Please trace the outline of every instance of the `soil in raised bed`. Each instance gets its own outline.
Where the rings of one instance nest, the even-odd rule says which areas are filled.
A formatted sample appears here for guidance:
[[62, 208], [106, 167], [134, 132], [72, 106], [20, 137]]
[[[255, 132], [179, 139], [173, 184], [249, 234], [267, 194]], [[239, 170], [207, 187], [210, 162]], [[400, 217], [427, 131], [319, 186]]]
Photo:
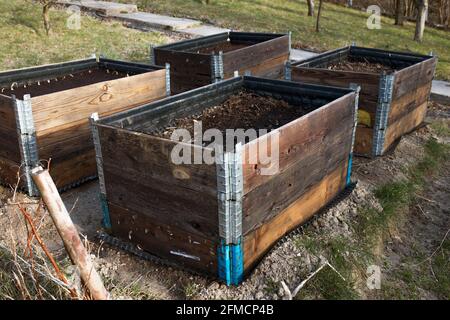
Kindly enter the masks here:
[[227, 99], [226, 101], [219, 105], [205, 109], [199, 114], [187, 117], [174, 119], [168, 126], [157, 132], [152, 132], [153, 135], [169, 139], [175, 129], [187, 129], [193, 138], [194, 130], [194, 121], [202, 121], [202, 128], [203, 132], [208, 129], [219, 129], [225, 137], [226, 129], [253, 129], [258, 130], [263, 129], [272, 130], [282, 126], [308, 113], [308, 109], [301, 106], [294, 106], [284, 101], [267, 96], [258, 95], [253, 92], [243, 90]]
[[252, 44], [233, 43], [229, 41], [224, 41], [219, 43], [201, 48], [197, 48], [197, 49], [190, 51], [193, 52], [202, 54], [206, 54], [219, 53], [221, 50], [223, 53], [237, 50], [242, 48], [247, 47]]
[[343, 60], [329, 64], [327, 69], [332, 70], [346, 71], [361, 72], [380, 73], [384, 72], [388, 73], [392, 73], [397, 70], [391, 67], [391, 66], [380, 63], [371, 62], [367, 60], [360, 61], [356, 60], [347, 59]]
[[9, 96], [14, 95], [19, 99], [22, 99], [24, 94], [30, 94], [31, 97], [40, 96], [52, 93], [76, 88], [100, 82], [114, 80], [133, 75], [121, 72], [96, 67], [88, 70], [79, 71], [73, 73], [45, 79], [45, 80], [29, 82], [25, 84], [19, 84], [15, 83], [7, 87], [0, 88], [1, 94]]

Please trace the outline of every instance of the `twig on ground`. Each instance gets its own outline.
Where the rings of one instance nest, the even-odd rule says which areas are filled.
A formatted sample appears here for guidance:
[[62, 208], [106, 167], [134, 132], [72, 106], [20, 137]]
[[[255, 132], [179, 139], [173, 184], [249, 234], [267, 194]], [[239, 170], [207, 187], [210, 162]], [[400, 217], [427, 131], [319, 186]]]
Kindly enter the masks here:
[[326, 262], [322, 264], [319, 268], [312, 273], [304, 280], [291, 292], [290, 290], [284, 281], [281, 281], [282, 286], [287, 295], [288, 300], [292, 300], [293, 298], [297, 296], [298, 292], [303, 288], [306, 283], [318, 273], [326, 266], [328, 266], [334, 271], [345, 281], [347, 280], [327, 261]]

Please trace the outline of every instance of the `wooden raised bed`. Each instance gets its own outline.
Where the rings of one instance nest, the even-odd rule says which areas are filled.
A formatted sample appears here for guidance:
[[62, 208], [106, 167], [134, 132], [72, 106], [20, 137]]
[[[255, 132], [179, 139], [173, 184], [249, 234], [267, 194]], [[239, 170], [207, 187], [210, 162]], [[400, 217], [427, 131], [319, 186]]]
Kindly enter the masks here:
[[[412, 131], [422, 123], [425, 116], [437, 59], [432, 56], [386, 51], [382, 50], [350, 46], [325, 53], [291, 65], [287, 64], [286, 78], [295, 81], [346, 87], [353, 83], [361, 86], [359, 109], [359, 119], [356, 133], [355, 154], [372, 157], [382, 155], [396, 144], [401, 136]], [[353, 66], [348, 61], [363, 63], [352, 72]]]
[[9, 71], [0, 73], [0, 183], [8, 185], [16, 185], [19, 166], [21, 170], [21, 180], [20, 187], [24, 189], [31, 195], [37, 195], [37, 191], [31, 179], [29, 172], [40, 160], [45, 161], [51, 158], [50, 172], [57, 186], [62, 190], [92, 178], [96, 177], [95, 153], [89, 128], [89, 116], [95, 111], [104, 116], [164, 97], [169, 93], [168, 87], [169, 75], [164, 68], [146, 65], [93, 57], [89, 59]]
[[226, 32], [220, 34], [192, 39], [153, 48], [152, 56], [156, 65], [163, 65], [168, 62], [171, 67], [171, 73], [172, 93], [174, 94], [193, 89], [225, 79], [233, 77], [236, 70], [240, 75], [248, 74], [273, 78], [282, 77], [285, 62], [289, 60], [290, 46], [290, 34], [255, 33], [237, 32]]
[[[133, 243], [156, 256], [219, 278], [229, 284], [238, 284], [279, 238], [308, 219], [340, 193], [350, 182], [352, 145], [356, 124], [357, 92], [348, 89], [328, 87], [251, 77], [238, 77], [200, 88], [93, 122], [94, 139], [97, 149], [98, 168], [103, 202], [105, 224], [115, 236]], [[228, 101], [242, 90], [261, 96], [261, 100], [275, 99], [287, 102], [295, 110], [300, 109], [303, 115], [243, 145], [235, 145], [236, 153], [218, 153], [216, 159], [222, 160], [212, 164], [174, 164], [171, 157], [172, 150], [179, 143], [156, 134], [181, 117], [196, 115]], [[252, 148], [267, 137], [272, 138], [279, 134], [279, 170], [271, 175], [261, 175], [263, 164], [248, 161]], [[211, 148], [188, 144], [189, 150], [207, 152]]]

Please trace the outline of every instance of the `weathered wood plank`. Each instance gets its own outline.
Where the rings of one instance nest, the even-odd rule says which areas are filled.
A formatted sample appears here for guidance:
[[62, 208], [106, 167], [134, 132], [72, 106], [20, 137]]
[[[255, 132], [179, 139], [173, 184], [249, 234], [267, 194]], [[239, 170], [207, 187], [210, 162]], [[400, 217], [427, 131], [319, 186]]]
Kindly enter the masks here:
[[332, 172], [331, 172], [318, 183], [313, 186], [298, 199], [283, 211], [261, 226], [244, 237], [244, 270], [249, 271], [274, 244], [278, 239], [297, 226], [306, 221], [335, 197], [344, 189], [347, 171], [347, 162], [344, 162]]
[[325, 176], [343, 163], [348, 161], [351, 143], [351, 126], [343, 127], [341, 133], [332, 137], [327, 137], [322, 141], [317, 141], [312, 150], [302, 150], [308, 155], [285, 171], [285, 172], [278, 174], [262, 185], [245, 195], [243, 201], [244, 214], [243, 223], [243, 233], [246, 234], [250, 232], [270, 218], [278, 214], [301, 196], [307, 190], [321, 181]]
[[362, 106], [366, 105], [366, 101], [371, 101], [376, 102], [378, 99], [380, 75], [371, 73], [363, 73], [346, 71], [326, 70], [328, 69], [308, 68], [292, 66], [292, 81], [335, 86], [348, 88], [353, 83], [361, 86], [360, 97]]
[[[11, 160], [1, 157], [0, 158], [0, 184], [7, 186], [15, 187], [17, 183], [17, 176], [20, 166], [20, 162], [11, 161]], [[19, 186], [23, 186], [23, 179], [21, 179], [21, 182]]]
[[[353, 112], [355, 100], [355, 95], [348, 95], [305, 115], [278, 129], [279, 137], [279, 174], [284, 172], [291, 166], [309, 156], [311, 151], [318, 151], [323, 150], [334, 137], [339, 137], [343, 133], [351, 135], [350, 129], [353, 125]], [[255, 164], [249, 162], [249, 154], [254, 149], [261, 139], [257, 139], [245, 145], [244, 150], [243, 159], [244, 195], [257, 187], [265, 183], [274, 177], [274, 175], [260, 175], [261, 163]]]
[[356, 131], [354, 150], [355, 155], [372, 156], [373, 140], [373, 128], [370, 128], [362, 126], [357, 126]]
[[218, 233], [217, 195], [216, 186], [217, 182], [215, 165], [199, 164], [186, 164], [176, 165], [172, 163], [171, 152], [176, 142], [161, 139], [143, 134], [138, 134], [121, 129], [99, 126], [99, 133], [102, 146], [103, 162], [108, 198], [112, 202], [157, 219], [169, 225], [174, 225], [183, 230], [211, 239], [217, 239]]
[[393, 95], [393, 101], [401, 97], [406, 94], [409, 94], [417, 88], [432, 81], [434, 75], [435, 67], [437, 62], [437, 58], [432, 58], [413, 65], [409, 67], [396, 72], [395, 75]]
[[389, 125], [386, 131], [385, 139], [383, 148], [383, 152], [387, 151], [391, 147], [393, 143], [403, 135], [410, 132], [420, 125], [423, 121], [425, 117], [427, 110], [427, 106], [428, 102], [424, 102], [424, 103], [406, 115], [400, 118], [396, 122]]
[[431, 88], [432, 82], [430, 81], [419, 87], [413, 90], [408, 94], [404, 95], [397, 99], [392, 101], [389, 114], [388, 121], [388, 125], [389, 125], [397, 121], [402, 117], [406, 116], [412, 111], [416, 108], [421, 105], [429, 99]]
[[216, 242], [203, 238], [178, 228], [172, 224], [165, 224], [146, 215], [120, 207], [113, 203], [109, 203], [109, 209], [113, 234], [127, 241], [130, 241], [136, 244], [141, 248], [161, 258], [169, 259], [182, 265], [216, 276], [217, 272]]
[[[239, 75], [245, 75], [247, 71], [252, 75], [256, 76], [272, 78], [273, 79], [280, 79], [284, 73], [284, 69], [285, 63], [288, 60], [289, 54], [284, 55], [260, 62], [254, 66], [248, 67], [243, 67], [237, 70]], [[226, 79], [230, 78], [234, 76], [234, 71], [229, 70], [229, 72], [224, 72], [224, 78]]]
[[155, 71], [119, 79], [109, 82], [103, 82], [79, 88], [36, 97], [32, 98], [33, 114], [37, 135], [41, 131], [47, 133], [55, 128], [59, 130], [64, 127], [69, 127], [83, 120], [87, 125], [89, 116], [96, 111], [101, 115], [111, 112], [116, 112], [149, 102], [165, 96], [165, 70]]
[[[287, 35], [259, 43], [236, 50], [224, 53], [223, 58], [223, 63], [224, 73], [230, 74], [236, 70], [245, 70], [268, 60], [279, 57], [283, 57], [289, 54], [289, 38]], [[255, 72], [254, 75], [258, 75]]]

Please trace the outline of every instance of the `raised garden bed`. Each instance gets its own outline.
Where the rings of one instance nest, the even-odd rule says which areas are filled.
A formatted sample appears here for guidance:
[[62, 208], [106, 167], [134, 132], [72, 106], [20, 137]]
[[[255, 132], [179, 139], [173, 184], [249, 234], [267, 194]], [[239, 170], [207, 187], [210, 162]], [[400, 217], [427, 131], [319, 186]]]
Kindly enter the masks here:
[[[94, 141], [96, 141], [98, 166], [103, 202], [105, 224], [112, 234], [160, 258], [219, 278], [228, 284], [238, 284], [279, 238], [309, 218], [339, 194], [350, 182], [352, 145], [356, 123], [357, 93], [349, 89], [329, 87], [250, 77], [237, 77], [187, 92], [93, 122]], [[220, 151], [226, 140], [212, 139], [197, 140], [193, 127], [201, 124], [204, 135], [212, 128], [217, 128], [217, 137], [230, 137], [229, 129], [272, 129], [268, 133], [262, 132], [235, 140]], [[175, 129], [185, 129], [189, 136], [179, 143], [180, 139], [172, 139]], [[179, 148], [186, 148], [183, 153], [192, 164], [175, 160], [173, 154], [179, 155]], [[270, 161], [257, 154], [268, 145]], [[205, 161], [214, 149], [213, 162]]]
[[361, 86], [359, 106], [359, 117], [355, 145], [355, 154], [372, 157], [382, 155], [395, 146], [401, 136], [412, 131], [422, 123], [426, 113], [432, 82], [437, 61], [436, 57], [409, 53], [404, 53], [350, 46], [325, 53], [303, 61], [287, 66], [286, 74], [287, 78], [296, 81], [328, 85], [348, 87], [351, 83]]
[[289, 59], [290, 45], [290, 36], [286, 34], [226, 32], [220, 34], [183, 41], [153, 48], [153, 57], [156, 64], [161, 65], [169, 63], [171, 67], [171, 73], [172, 93], [179, 93], [213, 83], [217, 81], [233, 77], [236, 71], [241, 75], [246, 74], [275, 78], [282, 76], [285, 62]]
[[29, 174], [30, 169], [40, 161], [45, 162], [51, 158], [50, 172], [58, 188], [63, 190], [87, 180], [96, 177], [95, 153], [89, 128], [89, 116], [95, 112], [105, 116], [165, 97], [169, 92], [167, 85], [169, 76], [165, 68], [100, 58], [95, 58], [9, 71], [0, 73], [0, 183], [15, 186], [17, 182], [17, 175], [20, 166], [20, 187], [24, 189], [31, 195], [38, 194]]

